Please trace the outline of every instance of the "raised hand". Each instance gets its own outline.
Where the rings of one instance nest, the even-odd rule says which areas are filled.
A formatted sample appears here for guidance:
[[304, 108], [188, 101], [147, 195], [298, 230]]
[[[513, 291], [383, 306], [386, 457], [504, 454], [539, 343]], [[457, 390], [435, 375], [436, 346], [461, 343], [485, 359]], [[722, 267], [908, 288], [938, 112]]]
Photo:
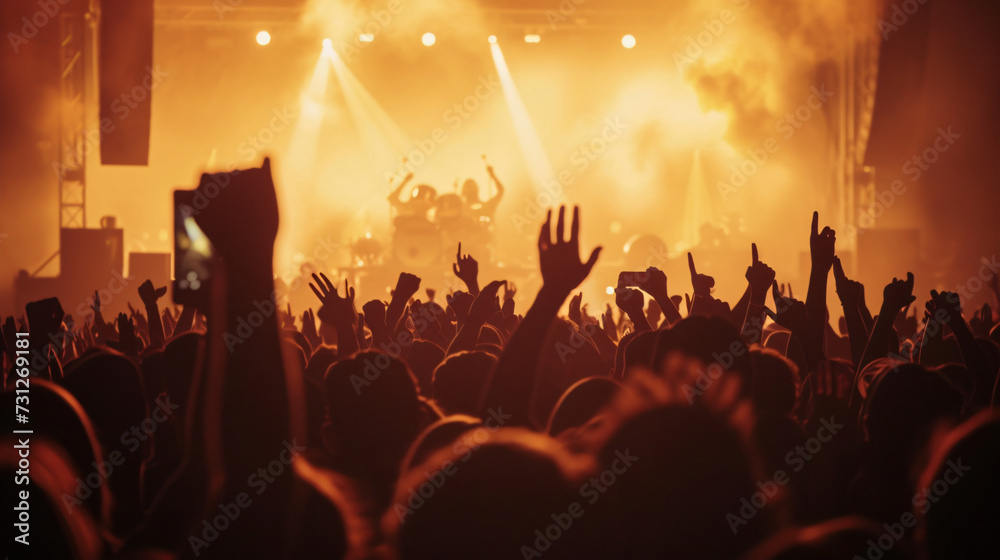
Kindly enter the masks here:
[[906, 280], [900, 280], [895, 278], [884, 288], [883, 295], [883, 306], [894, 312], [892, 317], [895, 318], [895, 313], [912, 303], [916, 299], [913, 295], [913, 289], [914, 277], [912, 273], [908, 271]]
[[775, 271], [763, 262], [759, 260], [758, 250], [756, 244], [752, 242], [752, 263], [747, 269], [745, 276], [751, 288], [751, 301], [755, 300], [759, 305], [763, 305], [766, 299], [767, 289], [773, 284], [775, 277]]
[[293, 315], [290, 303], [288, 303], [285, 310], [281, 312], [281, 324], [283, 328], [293, 330], [295, 329], [295, 316]]
[[603, 330], [612, 341], [617, 342], [618, 338], [617, 326], [614, 320], [612, 308], [609, 303], [601, 317], [601, 325]]
[[364, 321], [368, 326], [372, 334], [373, 341], [373, 345], [379, 343], [388, 341], [390, 337], [390, 333], [386, 321], [386, 306], [381, 300], [371, 300], [363, 305], [362, 309], [363, 313]]
[[125, 313], [120, 313], [117, 318], [118, 340], [119, 349], [126, 355], [134, 357], [138, 357], [140, 352], [140, 345], [135, 333], [133, 324], [129, 318]]
[[573, 295], [570, 299], [568, 314], [569, 321], [572, 321], [578, 325], [582, 325], [582, 312], [581, 308], [582, 296], [582, 292]]
[[394, 297], [399, 297], [406, 301], [407, 301], [415, 295], [419, 289], [421, 279], [415, 275], [405, 272], [401, 272], [398, 278], [396, 286], [393, 293]]
[[93, 311], [95, 315], [101, 314], [101, 301], [99, 291], [95, 289], [93, 298], [91, 303], [89, 307]]
[[775, 322], [800, 336], [802, 332], [807, 326], [807, 313], [805, 304], [802, 302], [790, 297], [785, 297], [781, 295], [776, 281], [772, 281], [772, 297], [774, 301], [775, 309], [774, 313], [768, 312], [769, 315]]
[[714, 278], [703, 274], [699, 274], [696, 269], [692, 253], [688, 251], [688, 262], [694, 294], [694, 296], [709, 296], [715, 284]]
[[456, 261], [453, 265], [453, 273], [464, 282], [472, 295], [477, 296], [479, 292], [478, 279], [478, 263], [472, 256], [467, 254], [463, 256], [461, 252], [461, 243], [459, 243], [456, 257]]
[[311, 308], [303, 312], [301, 319], [302, 325], [302, 332], [310, 344], [313, 349], [317, 348], [322, 342], [317, 330], [315, 319], [315, 314]]
[[312, 277], [316, 284], [311, 282], [309, 286], [322, 304], [318, 314], [319, 318], [323, 321], [338, 326], [349, 325], [353, 327], [357, 322], [357, 315], [354, 305], [355, 290], [349, 287], [346, 278], [344, 282], [345, 292], [343, 297], [339, 295], [338, 290], [322, 272], [318, 275], [314, 273]]
[[274, 242], [278, 227], [278, 207], [269, 158], [265, 158], [261, 167], [229, 173], [203, 174], [197, 188], [198, 194], [211, 201], [193, 216], [195, 221], [211, 242], [217, 252], [228, 265], [243, 268], [271, 268]]
[[461, 326], [465, 321], [476, 298], [467, 292], [461, 291], [456, 291], [446, 297], [447, 304], [455, 313], [458, 325]]
[[509, 281], [505, 286], [502, 307], [502, 311], [506, 317], [510, 317], [514, 315], [515, 307], [515, 302], [514, 298], [517, 292], [516, 288], [513, 283]]
[[835, 289], [840, 299], [842, 306], [846, 307], [850, 306], [857, 307], [863, 294], [863, 285], [859, 282], [849, 279], [846, 275], [839, 257], [834, 257], [833, 267], [835, 282]]
[[926, 302], [925, 307], [932, 318], [940, 323], [947, 323], [956, 318], [961, 319], [962, 310], [960, 297], [957, 293], [944, 291], [940, 293], [932, 289], [930, 293], [931, 299]]
[[481, 326], [487, 322], [493, 315], [500, 311], [497, 301], [497, 295], [501, 286], [506, 282], [499, 280], [491, 282], [484, 287], [472, 305], [467, 317], [466, 322], [472, 325]]
[[813, 266], [819, 270], [828, 272], [833, 264], [835, 255], [835, 231], [828, 226], [824, 227], [821, 233], [818, 229], [819, 217], [817, 212], [814, 211], [812, 219], [810, 242], [810, 251]]
[[542, 291], [550, 291], [554, 296], [562, 301], [587, 277], [595, 264], [602, 248], [595, 248], [586, 262], [581, 261], [579, 255], [579, 207], [574, 207], [569, 239], [564, 239], [564, 222], [565, 206], [560, 206], [554, 240], [551, 236], [551, 209], [547, 214], [546, 220], [539, 233], [538, 244], [540, 266], [543, 279]]
[[142, 302], [147, 308], [156, 304], [158, 300], [166, 294], [167, 288], [166, 286], [159, 288], [154, 288], [152, 281], [148, 279], [140, 285], [138, 289], [138, 293]]
[[980, 310], [976, 311], [969, 323], [976, 336], [988, 337], [991, 330], [994, 324], [993, 314], [992, 309], [989, 303], [984, 303]]
[[616, 296], [615, 301], [617, 306], [628, 315], [635, 327], [636, 332], [643, 332], [651, 330], [651, 326], [644, 314], [643, 310], [644, 306], [644, 298], [641, 291], [620, 285], [615, 290]]
[[642, 314], [644, 306], [644, 298], [642, 292], [636, 289], [620, 286], [615, 289], [615, 302], [616, 306], [631, 317], [635, 314]]

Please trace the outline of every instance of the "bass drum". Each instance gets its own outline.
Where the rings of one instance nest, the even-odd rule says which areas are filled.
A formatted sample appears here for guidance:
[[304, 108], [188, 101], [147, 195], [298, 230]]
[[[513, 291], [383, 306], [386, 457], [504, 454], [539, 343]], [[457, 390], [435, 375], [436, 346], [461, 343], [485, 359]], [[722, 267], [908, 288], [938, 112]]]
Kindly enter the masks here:
[[405, 266], [413, 268], [430, 266], [438, 262], [442, 254], [442, 241], [440, 233], [435, 225], [424, 219], [413, 217], [398, 217], [395, 222], [393, 245], [393, 254], [398, 261]]

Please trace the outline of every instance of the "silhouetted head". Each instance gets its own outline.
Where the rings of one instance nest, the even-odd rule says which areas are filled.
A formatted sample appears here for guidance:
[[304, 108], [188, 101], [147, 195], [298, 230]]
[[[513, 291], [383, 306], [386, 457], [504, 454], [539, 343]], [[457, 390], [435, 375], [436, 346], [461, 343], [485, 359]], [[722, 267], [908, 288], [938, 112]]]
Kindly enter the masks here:
[[588, 493], [600, 508], [595, 528], [608, 524], [603, 531], [606, 547], [593, 557], [644, 558], [734, 558], [749, 549], [771, 530], [768, 510], [760, 511], [748, 520], [740, 516], [741, 499], [749, 499], [760, 490], [756, 484], [760, 478], [741, 436], [728, 420], [700, 406], [671, 405], [651, 409], [634, 416], [619, 428], [604, 445], [598, 455], [600, 472]]
[[1000, 413], [983, 412], [953, 431], [946, 439], [936, 456], [924, 471], [916, 490], [924, 498], [914, 504], [919, 516], [918, 540], [922, 543], [930, 560], [957, 558], [1000, 558], [1000, 533], [996, 532], [1000, 524]]
[[556, 437], [566, 430], [582, 426], [592, 418], [606, 405], [612, 400], [621, 384], [607, 378], [597, 377], [591, 377], [579, 381], [566, 390], [554, 408], [548, 422], [547, 433], [551, 436]]
[[[100, 527], [87, 509], [69, 510], [65, 507], [65, 497], [73, 495], [77, 490], [79, 473], [74, 469], [72, 460], [66, 456], [59, 445], [34, 433], [30, 443], [30, 466], [27, 483], [14, 483], [24, 472], [19, 466], [20, 457], [16, 439], [12, 437], [0, 438], [0, 474], [4, 481], [2, 485], [8, 507], [14, 510], [9, 516], [11, 525], [6, 534], [5, 551], [30, 550], [29, 556], [35, 558], [54, 558], [76, 560], [97, 560], [105, 557], [105, 548], [100, 536]], [[22, 532], [29, 546], [14, 541], [15, 537], [22, 534], [14, 524], [23, 521], [29, 530]], [[17, 492], [28, 492], [28, 499], [21, 503]], [[37, 416], [43, 416], [48, 410], [39, 409]], [[31, 397], [36, 395], [33, 383]]]
[[181, 410], [185, 409], [194, 379], [196, 365], [200, 346], [204, 337], [200, 334], [193, 332], [186, 332], [171, 339], [164, 348], [165, 376], [165, 386], [170, 399], [181, 406]]
[[718, 317], [693, 316], [685, 318], [667, 329], [658, 331], [658, 337], [653, 362], [655, 368], [661, 368], [666, 357], [670, 352], [677, 351], [687, 356], [700, 359], [705, 365], [710, 375], [714, 369], [720, 368], [728, 374], [734, 375], [739, 379], [741, 395], [749, 396], [753, 389], [753, 365], [748, 346], [733, 325]]
[[[62, 387], [40, 379], [32, 379], [30, 387], [31, 407], [41, 412], [31, 416], [32, 437], [44, 439], [60, 447], [73, 472], [78, 473], [81, 483], [76, 483], [69, 493], [70, 499], [61, 502], [61, 507], [71, 514], [81, 507], [87, 509], [91, 517], [102, 525], [106, 523], [111, 505], [110, 495], [102, 473], [95, 471], [94, 462], [106, 461], [106, 456], [95, 434], [90, 419], [77, 399]], [[14, 413], [0, 417], [0, 423], [6, 435], [24, 427], [15, 423]], [[13, 391], [6, 391], [0, 397], [0, 404], [7, 410], [14, 410], [16, 395]]]
[[461, 188], [461, 193], [467, 204], [474, 204], [480, 202], [479, 187], [475, 180], [470, 178], [464, 182]]
[[797, 367], [789, 360], [776, 351], [769, 349], [754, 348], [750, 351], [754, 366], [754, 380], [751, 394], [755, 410], [759, 413], [790, 414], [794, 408], [796, 401], [799, 382]]
[[882, 560], [906, 560], [912, 558], [911, 548], [905, 541], [901, 542], [889, 535], [885, 528], [872, 521], [859, 517], [845, 517], [806, 527], [788, 529], [778, 533], [756, 548], [746, 556], [746, 560], [838, 560], [852, 558], [878, 558]]
[[471, 352], [461, 352], [448, 356], [435, 370], [433, 376], [433, 398], [448, 414], [461, 414], [478, 415], [480, 402], [487, 383], [498, 361], [486, 352], [473, 351]]
[[482, 421], [475, 417], [466, 415], [452, 415], [441, 419], [425, 428], [417, 437], [411, 446], [402, 464], [404, 473], [422, 464], [429, 458], [440, 450], [450, 446], [461, 435], [482, 425]]
[[915, 364], [903, 364], [882, 372], [872, 382], [862, 410], [862, 425], [872, 451], [880, 455], [892, 454], [897, 460], [905, 461], [926, 442], [932, 429], [942, 422], [953, 423], [960, 421], [964, 403], [961, 393], [937, 373]]
[[364, 350], [331, 366], [324, 379], [327, 406], [328, 432], [326, 440], [334, 453], [356, 455], [360, 461], [365, 457], [389, 458], [397, 463], [418, 432], [420, 414], [416, 382], [405, 363], [384, 352], [376, 350]]
[[[473, 430], [480, 433], [480, 439], [465, 437], [460, 445], [442, 450], [400, 480], [394, 500], [382, 520], [398, 559], [485, 560], [534, 557], [524, 551], [530, 548], [552, 559], [581, 558], [578, 541], [587, 534], [566, 524], [580, 521], [569, 513], [580, 507], [579, 485], [570, 482], [571, 460], [559, 452], [559, 447], [549, 438], [526, 430], [506, 429], [491, 432], [485, 429]], [[555, 523], [554, 515], [564, 522], [565, 530]]]
[[[144, 390], [139, 370], [134, 362], [119, 353], [106, 352], [89, 356], [77, 362], [72, 370], [68, 371], [63, 385], [80, 402], [93, 424], [98, 438], [106, 453], [116, 450], [127, 451], [130, 455], [137, 454], [140, 459], [145, 457], [145, 453], [132, 447], [130, 443], [133, 437], [138, 443], [148, 441], [148, 436], [155, 433], [155, 426], [150, 429], [142, 425], [149, 415], [144, 396]], [[133, 428], [138, 429], [143, 435], [135, 435]]]
[[331, 347], [319, 345], [313, 352], [308, 362], [305, 372], [305, 377], [316, 381], [322, 383], [326, 372], [332, 364], [336, 361], [337, 355], [336, 351]]
[[426, 396], [433, 396], [433, 377], [435, 369], [441, 364], [445, 357], [445, 352], [437, 344], [424, 340], [415, 340], [411, 346], [406, 361], [417, 380], [420, 394]]

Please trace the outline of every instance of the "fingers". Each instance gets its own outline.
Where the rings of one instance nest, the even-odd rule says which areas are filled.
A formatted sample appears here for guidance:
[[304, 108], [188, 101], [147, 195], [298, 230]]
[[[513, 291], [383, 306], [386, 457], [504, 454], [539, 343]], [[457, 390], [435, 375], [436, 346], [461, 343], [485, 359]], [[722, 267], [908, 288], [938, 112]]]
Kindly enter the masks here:
[[322, 302], [324, 299], [324, 297], [316, 287], [313, 283], [309, 283], [309, 286], [318, 299]]
[[460, 276], [459, 271], [457, 264], [453, 263], [452, 268], [453, 268], [453, 272], [455, 276]]
[[788, 289], [789, 295], [788, 297], [794, 299], [793, 291], [792, 290], [792, 285], [789, 281], [788, 285]]
[[461, 253], [461, 242], [459, 242], [457, 251], [456, 256], [456, 262], [461, 262], [462, 258]]
[[571, 234], [570, 241], [575, 242], [578, 240], [580, 224], [579, 226], [579, 207], [574, 205], [571, 226]]
[[326, 277], [324, 273], [321, 272], [320, 275], [325, 285], [327, 293], [328, 292], [334, 292], [336, 291], [331, 281]]
[[696, 274], [697, 274], [694, 262], [692, 253], [688, 251], [688, 261], [690, 273], [693, 278]]
[[557, 221], [555, 243], [560, 243], [564, 241], [564, 239], [565, 206], [560, 206]]
[[819, 235], [818, 224], [818, 211], [814, 211], [812, 218], [811, 231], [811, 238], [815, 238]]
[[772, 297], [775, 302], [775, 305], [777, 305], [777, 302], [780, 301], [781, 295], [778, 285], [777, 281], [773, 279], [772, 284]]
[[[312, 276], [313, 278], [313, 282], [316, 282], [316, 286], [313, 286], [311, 281], [308, 286], [313, 289], [313, 292], [315, 292], [317, 297], [322, 301], [325, 296], [327, 291], [326, 287], [323, 283], [323, 281], [319, 279], [319, 275], [314, 272]], [[316, 288], [320, 288], [317, 290]]]
[[551, 223], [551, 209], [548, 209], [546, 215], [546, 219], [541, 228], [539, 233], [538, 244], [539, 249], [542, 250], [546, 249], [552, 244], [550, 231]]
[[752, 242], [752, 263], [755, 264], [759, 262], [758, 250], [756, 244]]
[[763, 309], [765, 313], [769, 318], [776, 323], [778, 322], [778, 318], [775, 312], [765, 306]]
[[833, 268], [835, 279], [839, 281], [845, 279], [845, 274], [839, 257], [834, 257]]
[[914, 283], [914, 276], [912, 272], [907, 272], [906, 286], [907, 285], [911, 290]]

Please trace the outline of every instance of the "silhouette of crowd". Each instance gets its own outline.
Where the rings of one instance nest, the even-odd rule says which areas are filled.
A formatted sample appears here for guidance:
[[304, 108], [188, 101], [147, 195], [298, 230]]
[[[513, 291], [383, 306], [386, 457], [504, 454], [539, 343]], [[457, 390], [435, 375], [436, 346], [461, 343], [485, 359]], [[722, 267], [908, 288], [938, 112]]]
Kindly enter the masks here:
[[[198, 190], [214, 189], [209, 203], [193, 216], [216, 253], [206, 305], [175, 307], [162, 300], [166, 290], [146, 280], [129, 298], [131, 313], [104, 318], [98, 296], [88, 317], [67, 316], [56, 298], [35, 302], [3, 323], [4, 443], [0, 446], [9, 531], [4, 554], [25, 554], [17, 536], [30, 540], [30, 557], [62, 559], [278, 558], [487, 559], [1000, 559], [1000, 417], [997, 413], [1000, 330], [988, 305], [970, 315], [955, 292], [914, 293], [911, 272], [867, 288], [846, 276], [838, 258], [835, 233], [817, 215], [792, 217], [790, 223], [810, 239], [811, 270], [804, 302], [785, 290], [754, 244], [747, 248], [746, 291], [733, 305], [713, 296], [714, 278], [689, 255], [690, 278], [670, 278], [654, 267], [619, 283], [610, 306], [595, 319], [577, 290], [599, 259], [601, 248], [580, 250], [581, 209], [553, 208], [539, 228], [537, 247], [542, 286], [536, 295], [517, 292], [503, 279], [479, 278], [476, 257], [459, 251], [453, 271], [467, 288], [440, 296], [413, 274], [402, 270], [388, 300], [356, 301], [354, 288], [319, 273], [312, 276], [316, 307], [295, 315], [275, 297], [273, 257], [279, 218], [269, 159], [261, 167], [229, 174], [221, 191], [218, 176], [203, 174]], [[28, 538], [17, 525], [19, 491], [30, 497]], [[31, 434], [22, 436], [14, 407], [27, 403], [30, 394]], [[30, 472], [21, 473], [18, 444], [30, 438]], [[831, 288], [843, 309], [826, 308]], [[906, 311], [923, 303], [922, 321]]]

